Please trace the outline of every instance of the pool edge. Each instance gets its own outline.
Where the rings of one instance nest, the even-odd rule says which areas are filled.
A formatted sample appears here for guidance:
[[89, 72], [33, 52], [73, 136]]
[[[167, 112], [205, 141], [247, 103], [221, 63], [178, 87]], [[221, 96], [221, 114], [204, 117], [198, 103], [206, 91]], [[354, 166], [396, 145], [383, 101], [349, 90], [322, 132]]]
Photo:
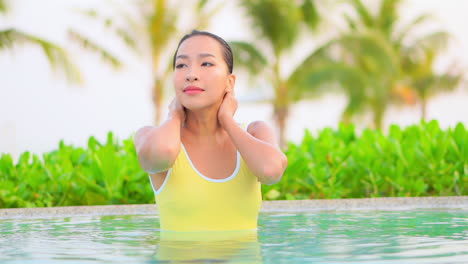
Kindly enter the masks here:
[[[297, 200], [263, 201], [261, 212], [307, 212], [330, 211], [392, 211], [422, 209], [468, 209], [468, 196], [448, 196], [444, 197], [407, 197], [373, 198], [346, 199], [302, 200]], [[126, 215], [158, 215], [157, 206], [154, 204], [140, 204], [138, 205], [120, 205], [86, 206], [53, 207], [43, 208], [22, 208], [0, 209], [0, 219], [39, 218], [61, 217], [84, 216]]]

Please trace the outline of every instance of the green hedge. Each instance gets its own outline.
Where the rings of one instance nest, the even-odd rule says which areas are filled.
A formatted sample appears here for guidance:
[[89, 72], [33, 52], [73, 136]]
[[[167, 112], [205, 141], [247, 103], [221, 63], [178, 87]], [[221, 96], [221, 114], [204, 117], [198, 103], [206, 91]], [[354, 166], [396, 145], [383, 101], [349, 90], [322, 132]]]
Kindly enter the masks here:
[[[407, 127], [403, 129], [395, 125], [391, 126], [386, 136], [378, 130], [365, 130], [358, 134], [353, 126], [342, 125], [336, 130], [325, 128], [315, 138], [308, 130], [299, 145], [290, 144], [286, 153], [289, 160], [289, 165], [282, 180], [277, 184], [263, 187], [264, 199], [356, 198], [361, 197], [468, 195], [468, 132], [460, 122], [454, 129], [441, 130], [436, 120]], [[61, 206], [76, 205], [131, 204], [154, 203], [154, 196], [146, 173], [141, 170], [138, 164], [132, 138], [120, 142], [109, 132], [106, 143], [100, 143], [93, 136], [89, 139], [87, 149], [70, 146], [60, 142], [58, 150], [39, 156], [24, 152], [15, 165], [9, 154], [3, 154], [0, 158], [0, 208]]]
[[396, 125], [392, 125], [385, 136], [381, 131], [367, 129], [358, 135], [353, 126], [340, 125], [336, 131], [329, 128], [322, 130], [316, 138], [307, 130], [302, 141], [299, 145], [290, 144], [287, 153], [289, 164], [280, 185], [264, 186], [264, 191], [266, 199], [300, 199], [386, 197], [405, 196], [409, 197], [424, 196], [445, 196], [468, 195], [468, 132], [461, 122], [454, 129], [442, 130], [436, 120], [428, 123], [424, 122], [403, 129]]
[[0, 207], [4, 208], [13, 207], [38, 207], [82, 205], [129, 204], [147, 203], [154, 202], [154, 195], [149, 184], [148, 175], [139, 167], [132, 139], [123, 140], [123, 143], [119, 143], [112, 133], [108, 133], [106, 144], [102, 144], [92, 136], [89, 140], [87, 149], [73, 147], [60, 142], [58, 150], [44, 154], [41, 159], [36, 155], [32, 155], [28, 152], [23, 153], [15, 166], [10, 155], [2, 155], [0, 159]]

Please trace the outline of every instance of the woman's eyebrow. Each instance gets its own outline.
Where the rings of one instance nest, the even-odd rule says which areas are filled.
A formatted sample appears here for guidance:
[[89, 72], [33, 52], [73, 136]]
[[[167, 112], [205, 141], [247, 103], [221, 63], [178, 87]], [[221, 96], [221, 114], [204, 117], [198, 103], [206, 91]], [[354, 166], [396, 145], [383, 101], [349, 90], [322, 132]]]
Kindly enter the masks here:
[[188, 59], [188, 56], [183, 54], [182, 55], [178, 55], [177, 54], [176, 59]]
[[[201, 58], [212, 57], [216, 57], [212, 54], [208, 53], [202, 53], [198, 54], [198, 57]], [[188, 59], [189, 57], [188, 55], [182, 54], [180, 55], [178, 55], [177, 54], [176, 59]]]
[[201, 58], [210, 57], [216, 57], [212, 54], [208, 53], [202, 53], [197, 56]]

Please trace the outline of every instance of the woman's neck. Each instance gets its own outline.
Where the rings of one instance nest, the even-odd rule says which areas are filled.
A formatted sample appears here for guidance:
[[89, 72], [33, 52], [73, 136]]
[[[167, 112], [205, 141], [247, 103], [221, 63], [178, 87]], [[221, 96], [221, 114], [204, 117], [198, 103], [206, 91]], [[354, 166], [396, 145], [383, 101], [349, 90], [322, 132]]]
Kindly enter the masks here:
[[187, 110], [186, 115], [185, 123], [183, 128], [192, 135], [200, 139], [211, 139], [216, 138], [224, 132], [218, 120], [217, 115], [217, 111], [201, 111], [195, 112]]

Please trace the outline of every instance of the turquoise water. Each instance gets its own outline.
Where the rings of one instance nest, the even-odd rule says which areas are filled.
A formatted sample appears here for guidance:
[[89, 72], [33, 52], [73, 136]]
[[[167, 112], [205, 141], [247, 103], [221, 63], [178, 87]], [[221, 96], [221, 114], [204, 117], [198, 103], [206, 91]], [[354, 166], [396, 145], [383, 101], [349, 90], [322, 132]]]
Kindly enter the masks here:
[[159, 232], [158, 216], [119, 216], [5, 220], [0, 220], [0, 263], [329, 263], [468, 263], [468, 210], [432, 211], [330, 212], [296, 213], [260, 213], [258, 232], [195, 233], [191, 235]]

